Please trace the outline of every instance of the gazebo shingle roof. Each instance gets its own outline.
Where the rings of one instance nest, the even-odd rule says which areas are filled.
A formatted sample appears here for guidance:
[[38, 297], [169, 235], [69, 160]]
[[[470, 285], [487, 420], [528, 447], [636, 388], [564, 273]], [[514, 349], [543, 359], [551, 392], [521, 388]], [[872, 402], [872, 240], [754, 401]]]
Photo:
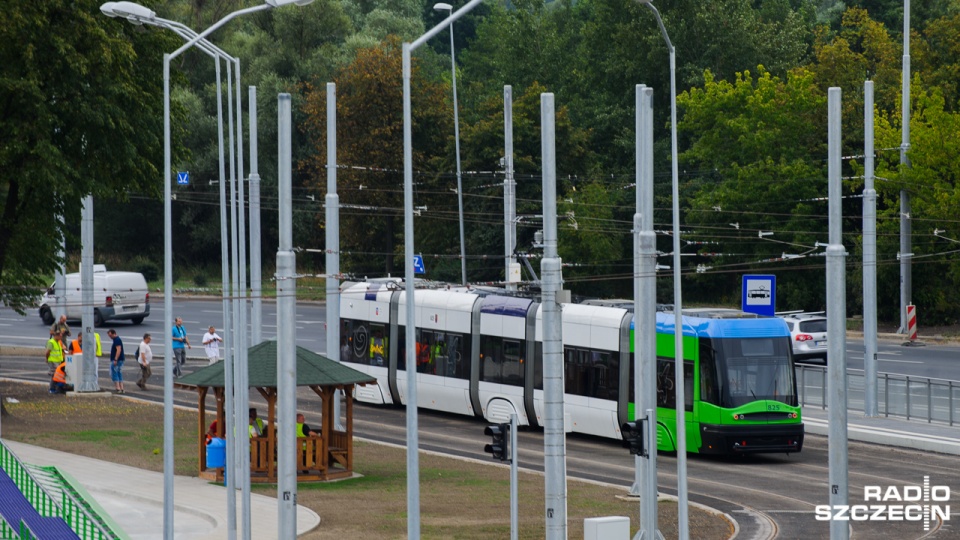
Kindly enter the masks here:
[[[297, 386], [328, 386], [333, 385], [368, 384], [376, 382], [376, 378], [301, 347], [296, 346]], [[248, 349], [248, 359], [249, 387], [277, 387], [277, 341], [266, 341]], [[177, 386], [198, 387], [224, 387], [224, 362], [219, 362], [213, 365], [205, 367], [176, 381]]]

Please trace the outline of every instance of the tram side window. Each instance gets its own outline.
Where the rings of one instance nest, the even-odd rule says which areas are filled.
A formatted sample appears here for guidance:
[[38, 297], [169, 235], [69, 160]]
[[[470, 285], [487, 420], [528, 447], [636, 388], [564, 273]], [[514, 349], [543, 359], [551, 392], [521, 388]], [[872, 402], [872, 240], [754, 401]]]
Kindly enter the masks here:
[[341, 319], [341, 332], [340, 359], [344, 362], [380, 366], [386, 365], [387, 359], [387, 342], [385, 325], [356, 320]]
[[615, 400], [618, 394], [619, 374], [619, 356], [613, 352], [587, 349], [564, 348], [565, 366], [565, 393], [590, 397]]
[[465, 379], [469, 379], [469, 367], [463, 360], [463, 336], [458, 334], [417, 329], [417, 372], [426, 374]]
[[716, 405], [720, 405], [721, 388], [722, 380], [717, 377], [715, 351], [706, 340], [700, 344], [700, 400], [704, 402]]
[[[657, 362], [657, 406], [667, 408], [675, 409], [676, 401], [675, 370], [674, 358], [662, 358], [658, 357]], [[694, 371], [692, 362], [684, 362], [684, 396], [685, 410], [692, 411], [693, 407], [693, 373]]]
[[534, 373], [534, 388], [538, 390], [543, 390], [543, 349], [542, 342], [538, 341], [535, 344]]
[[523, 386], [523, 374], [522, 343], [517, 340], [512, 340], [491, 336], [481, 336], [481, 363], [480, 380], [486, 382], [505, 384], [516, 386]]

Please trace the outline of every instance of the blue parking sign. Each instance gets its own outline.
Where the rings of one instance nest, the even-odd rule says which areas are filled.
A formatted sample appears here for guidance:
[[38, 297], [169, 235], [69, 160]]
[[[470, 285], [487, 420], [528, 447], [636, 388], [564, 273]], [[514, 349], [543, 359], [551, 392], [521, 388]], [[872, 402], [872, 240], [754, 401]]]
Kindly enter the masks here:
[[742, 311], [771, 317], [775, 315], [776, 295], [775, 291], [776, 279], [775, 275], [744, 275], [742, 278]]

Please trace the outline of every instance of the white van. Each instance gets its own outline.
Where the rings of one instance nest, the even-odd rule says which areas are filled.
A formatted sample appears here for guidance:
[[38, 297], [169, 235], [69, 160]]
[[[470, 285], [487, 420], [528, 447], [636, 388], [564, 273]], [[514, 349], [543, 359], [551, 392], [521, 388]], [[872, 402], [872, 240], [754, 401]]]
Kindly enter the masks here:
[[[94, 308], [93, 313], [95, 326], [99, 327], [111, 320], [129, 320], [134, 324], [140, 324], [150, 314], [149, 295], [146, 280], [142, 274], [133, 272], [107, 271], [103, 265], [94, 265]], [[80, 321], [82, 317], [81, 309], [83, 304], [80, 273], [72, 273], [65, 276], [66, 317], [71, 321]], [[41, 300], [39, 315], [44, 324], [51, 325], [56, 321], [52, 311], [56, 304], [55, 285], [51, 285]]]

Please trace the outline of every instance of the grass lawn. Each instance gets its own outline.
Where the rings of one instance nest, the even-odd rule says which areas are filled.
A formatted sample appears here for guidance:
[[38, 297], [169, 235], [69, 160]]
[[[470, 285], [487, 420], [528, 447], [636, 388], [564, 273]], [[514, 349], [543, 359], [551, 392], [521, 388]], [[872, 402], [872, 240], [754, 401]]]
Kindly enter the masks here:
[[[162, 471], [162, 406], [113, 396], [100, 398], [73, 398], [48, 394], [46, 386], [0, 381], [0, 396], [15, 398], [19, 403], [5, 403], [8, 414], [2, 420], [4, 438], [155, 471]], [[321, 518], [320, 526], [303, 537], [312, 539], [381, 537], [406, 538], [406, 450], [359, 440], [355, 444], [354, 467], [360, 478], [328, 483], [303, 483], [298, 486], [298, 503], [315, 511]], [[493, 464], [420, 453], [421, 537], [474, 539], [508, 538], [510, 533], [509, 468]], [[583, 538], [583, 518], [616, 515], [629, 516], [635, 531], [638, 524], [639, 502], [624, 499], [625, 488], [568, 480], [568, 538]], [[519, 514], [521, 538], [543, 538], [545, 533], [544, 482], [542, 474], [519, 472]], [[175, 411], [175, 474], [196, 476], [198, 469], [196, 439], [197, 413], [180, 409]], [[691, 506], [690, 511], [690, 535], [699, 540], [725, 540], [733, 534], [732, 525], [724, 519]], [[667, 539], [676, 538], [677, 504], [664, 501], [659, 504], [659, 528]], [[275, 498], [276, 485], [255, 485], [252, 491]]]

